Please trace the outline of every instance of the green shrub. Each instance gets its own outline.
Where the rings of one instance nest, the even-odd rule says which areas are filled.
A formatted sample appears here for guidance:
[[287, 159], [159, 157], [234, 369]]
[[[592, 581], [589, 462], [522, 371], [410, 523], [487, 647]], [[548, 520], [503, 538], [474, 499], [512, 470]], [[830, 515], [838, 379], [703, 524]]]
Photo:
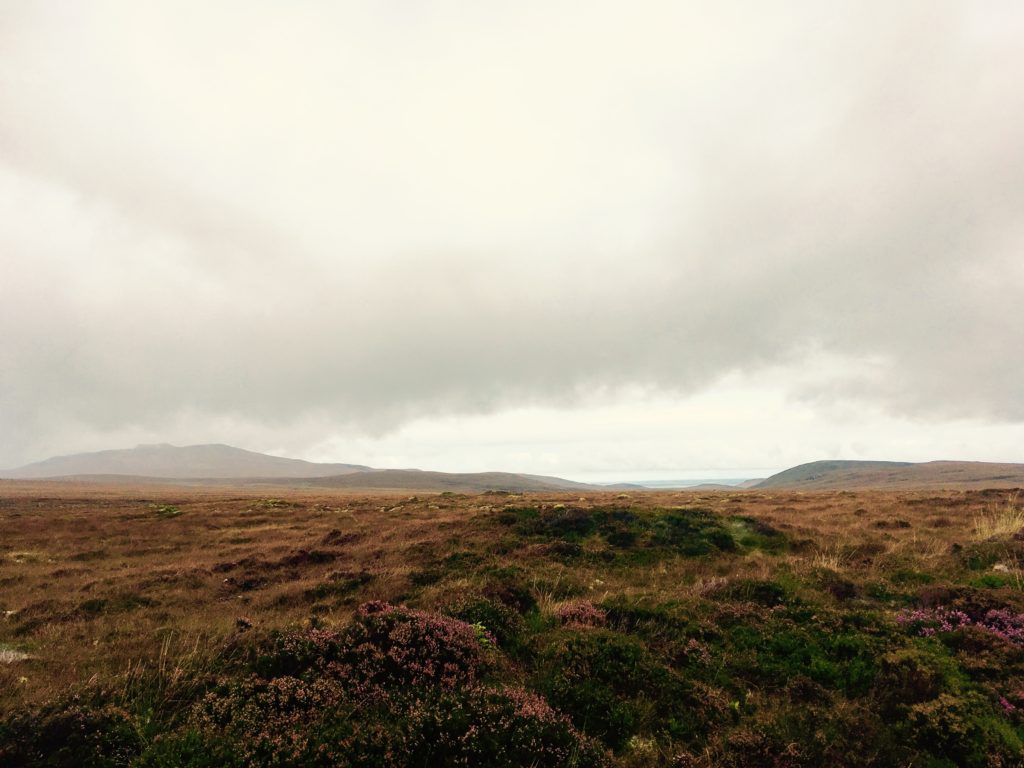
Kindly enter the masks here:
[[611, 551], [597, 551], [589, 556], [606, 562], [641, 563], [672, 554], [695, 556], [735, 551], [739, 548], [728, 525], [715, 513], [698, 508], [635, 511], [631, 509], [613, 507], [586, 509], [558, 505], [548, 508], [525, 507], [505, 509], [498, 517], [499, 522], [512, 528], [521, 535], [551, 542], [550, 553], [569, 559], [585, 556], [586, 551], [580, 544], [593, 536], [609, 547]]
[[868, 631], [851, 615], [836, 617], [819, 611], [812, 617], [803, 610], [792, 616], [770, 614], [766, 619], [738, 621], [724, 628], [719, 642], [728, 661], [730, 672], [736, 679], [759, 685], [780, 688], [796, 675], [804, 675], [821, 685], [849, 696], [859, 696], [869, 692], [878, 670], [878, 657], [885, 645], [883, 639]]
[[936, 641], [922, 641], [909, 646], [888, 652], [881, 657], [879, 674], [876, 684], [876, 693], [884, 714], [891, 717], [900, 718], [905, 716], [907, 707], [934, 699], [944, 692], [960, 690], [961, 678], [954, 662]]
[[731, 517], [728, 524], [737, 543], [742, 547], [748, 549], [758, 549], [774, 553], [786, 551], [789, 547], [788, 539], [783, 533], [766, 522], [757, 518], [743, 516]]
[[132, 764], [132, 768], [243, 768], [246, 764], [242, 755], [224, 738], [190, 728], [180, 732], [174, 732], [158, 736], [142, 755]]
[[1009, 725], [998, 717], [989, 703], [975, 693], [956, 695], [942, 692], [937, 698], [911, 705], [907, 717], [907, 727], [917, 745], [923, 749], [958, 766], [969, 768], [983, 768], [987, 766], [1019, 764], [1024, 754], [1024, 748], [1019, 737]]
[[401, 764], [408, 766], [479, 766], [483, 768], [519, 768], [526, 765], [535, 768], [595, 768], [608, 765], [608, 758], [603, 748], [579, 734], [566, 717], [552, 709], [542, 697], [520, 689], [472, 689], [419, 703], [408, 715], [408, 735], [405, 745], [406, 756]]
[[467, 596], [458, 599], [444, 608], [446, 614], [469, 624], [482, 626], [497, 642], [501, 648], [507, 651], [518, 647], [522, 640], [526, 625], [521, 615], [511, 607], [499, 601], [480, 596]]
[[670, 669], [656, 659], [639, 639], [608, 630], [592, 629], [585, 632], [561, 632], [541, 657], [538, 687], [555, 707], [567, 713], [581, 730], [600, 739], [614, 749], [621, 750], [631, 737], [641, 732], [666, 732], [672, 729], [676, 738], [689, 738], [695, 731], [688, 705], [690, 698], [688, 686]]
[[0, 724], [0, 766], [7, 768], [29, 768], [33, 766], [97, 768], [126, 768], [141, 750], [142, 744], [131, 715], [124, 709], [108, 705], [93, 705], [73, 700], [60, 702], [42, 711], [18, 715]]
[[726, 598], [746, 601], [767, 607], [771, 607], [784, 604], [790, 601], [792, 597], [789, 589], [775, 581], [748, 579], [741, 579], [732, 582], [722, 589], [718, 594]]
[[361, 605], [349, 626], [340, 631], [314, 629], [280, 634], [273, 638], [269, 652], [258, 659], [255, 669], [266, 679], [287, 676], [301, 677], [328, 673], [352, 686], [369, 687], [404, 687], [438, 686], [446, 688], [471, 684], [492, 665], [492, 658], [476, 627], [450, 617], [376, 601]]

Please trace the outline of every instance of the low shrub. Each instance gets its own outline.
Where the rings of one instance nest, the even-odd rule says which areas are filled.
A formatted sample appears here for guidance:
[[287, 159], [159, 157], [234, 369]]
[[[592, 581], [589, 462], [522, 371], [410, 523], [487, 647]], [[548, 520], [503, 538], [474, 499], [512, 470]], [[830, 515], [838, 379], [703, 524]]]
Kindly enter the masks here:
[[[579, 508], [556, 505], [548, 508], [526, 507], [505, 509], [498, 517], [499, 522], [512, 528], [521, 535], [550, 542], [554, 545], [551, 553], [569, 559], [586, 556], [595, 557], [604, 562], [643, 563], [657, 557], [672, 554], [697, 556], [738, 550], [738, 545], [728, 524], [717, 514], [702, 508], [682, 508], [638, 511], [619, 507]], [[590, 553], [580, 544], [591, 537], [597, 537], [609, 550]], [[745, 528], [745, 534], [755, 535]]]
[[0, 723], [0, 765], [4, 768], [20, 768], [24, 766], [74, 766], [84, 768], [126, 768], [142, 748], [141, 738], [130, 713], [119, 707], [108, 705], [97, 706], [73, 699], [58, 703], [40, 712], [23, 714]]
[[925, 750], [948, 761], [950, 765], [978, 768], [996, 765], [1019, 765], [1024, 753], [1024, 747], [1019, 736], [1007, 722], [996, 714], [991, 705], [976, 693], [956, 695], [943, 693], [933, 699], [909, 707], [906, 726], [916, 744]]
[[934, 608], [923, 608], [902, 611], [896, 615], [896, 621], [914, 633], [925, 637], [943, 633], [953, 633], [968, 627], [973, 627], [1015, 645], [1024, 645], [1024, 614], [1005, 608], [987, 610], [982, 616], [975, 618], [963, 610], [944, 606], [938, 606]]
[[603, 627], [607, 625], [607, 612], [589, 601], [581, 600], [560, 605], [555, 610], [555, 616], [563, 626], [574, 628], [586, 628]]
[[476, 688], [456, 694], [448, 693], [438, 699], [420, 702], [409, 714], [406, 766], [478, 766], [490, 768], [518, 768], [523, 765], [538, 768], [595, 768], [608, 765], [608, 757], [603, 748], [577, 731], [568, 717], [555, 711], [541, 696], [518, 688], [491, 689]]
[[469, 624], [480, 627], [496, 640], [499, 646], [505, 651], [518, 647], [526, 629], [526, 623], [517, 611], [505, 603], [485, 597], [471, 595], [462, 597], [448, 604], [444, 609], [445, 614]]
[[487, 648], [494, 638], [481, 634], [477, 627], [451, 617], [379, 602], [370, 602], [360, 606], [351, 624], [341, 631], [315, 629], [282, 634], [275, 638], [270, 652], [259, 659], [256, 669], [266, 677], [286, 675], [300, 676], [312, 670], [325, 673], [367, 689], [382, 686], [438, 686], [447, 688], [474, 683], [491, 665], [492, 659]]
[[675, 738], [690, 738], [695, 733], [694, 714], [689, 707], [690, 695], [688, 686], [670, 669], [656, 659], [639, 639], [604, 629], [595, 629], [588, 632], [563, 632], [545, 651], [541, 659], [537, 686], [554, 706], [568, 714], [578, 728], [620, 751], [632, 736], [642, 732], [667, 733]]

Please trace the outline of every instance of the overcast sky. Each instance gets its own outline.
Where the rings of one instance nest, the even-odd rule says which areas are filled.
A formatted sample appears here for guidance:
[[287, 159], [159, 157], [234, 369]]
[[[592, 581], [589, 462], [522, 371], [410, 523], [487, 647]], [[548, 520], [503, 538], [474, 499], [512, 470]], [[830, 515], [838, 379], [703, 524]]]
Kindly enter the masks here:
[[613, 2], [60, 2], [0, 0], [0, 468], [58, 454], [154, 442], [221, 442], [305, 458], [448, 470], [508, 469], [594, 479], [752, 474], [819, 458], [1024, 460], [1024, 4], [1018, 0]]

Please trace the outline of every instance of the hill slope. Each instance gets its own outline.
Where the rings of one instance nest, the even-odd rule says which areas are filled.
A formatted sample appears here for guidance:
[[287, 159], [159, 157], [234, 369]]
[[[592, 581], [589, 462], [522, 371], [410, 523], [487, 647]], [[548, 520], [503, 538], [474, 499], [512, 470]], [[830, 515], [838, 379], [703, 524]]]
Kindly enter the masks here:
[[511, 491], [603, 490], [599, 487], [552, 477], [500, 472], [466, 473], [450, 473], [404, 469], [375, 469], [361, 465], [313, 462], [272, 456], [219, 444], [179, 447], [162, 444], [139, 446], [135, 448], [56, 457], [0, 473], [0, 477], [10, 479], [57, 479], [116, 484], [156, 482], [193, 484], [214, 481], [218, 484], [270, 484], [296, 487], [380, 490], [453, 491], [475, 493], [491, 490]]
[[442, 491], [477, 493], [491, 490], [512, 492], [570, 490], [606, 490], [600, 487], [575, 482], [559, 478], [502, 472], [450, 473], [417, 470], [381, 469], [328, 477], [311, 478], [289, 483], [294, 486], [325, 488], [407, 490]]
[[55, 457], [8, 471], [0, 471], [0, 477], [15, 479], [36, 479], [94, 475], [129, 476], [165, 479], [281, 478], [300, 478], [342, 474], [366, 470], [366, 466], [345, 464], [323, 464], [272, 456], [221, 444], [194, 445], [181, 447], [165, 444], [141, 445], [131, 449], [112, 450]]
[[825, 490], [875, 488], [884, 489], [915, 488], [999, 488], [1024, 487], [1024, 464], [950, 461], [937, 461], [921, 463], [874, 461], [817, 461], [791, 468], [770, 477], [753, 487], [757, 489], [785, 488], [790, 489]]

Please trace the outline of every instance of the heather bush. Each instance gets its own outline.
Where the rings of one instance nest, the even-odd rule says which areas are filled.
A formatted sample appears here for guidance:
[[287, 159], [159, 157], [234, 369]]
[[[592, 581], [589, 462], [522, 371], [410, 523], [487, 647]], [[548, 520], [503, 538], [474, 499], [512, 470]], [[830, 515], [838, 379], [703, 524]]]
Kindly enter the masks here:
[[0, 765], [4, 768], [20, 768], [24, 766], [79, 766], [83, 768], [120, 768], [128, 766], [142, 748], [141, 740], [130, 713], [119, 707], [107, 705], [94, 705], [73, 699], [61, 702], [40, 712], [22, 714], [0, 723]]
[[490, 646], [495, 640], [475, 626], [451, 617], [379, 602], [371, 602], [360, 606], [351, 624], [343, 630], [333, 631], [314, 629], [277, 636], [271, 653], [258, 661], [256, 670], [266, 676], [289, 675], [300, 676], [314, 670], [318, 673], [327, 673], [352, 685], [368, 689], [381, 686], [438, 686], [446, 688], [472, 684], [493, 664]]
[[481, 627], [495, 639], [501, 649], [507, 651], [518, 648], [526, 628], [526, 623], [517, 611], [505, 603], [480, 596], [463, 596], [445, 606], [444, 613], [468, 624]]
[[951, 766], [1015, 765], [1024, 754], [1024, 748], [1008, 717], [1015, 707], [1004, 697], [1001, 701], [984, 695], [974, 686], [944, 647], [933, 640], [920, 640], [915, 645], [884, 654], [876, 692], [880, 712], [903, 737], [903, 741], [931, 753]]
[[851, 614], [834, 615], [822, 610], [812, 611], [808, 608], [789, 610], [777, 607], [729, 622], [724, 620], [720, 639], [715, 643], [721, 645], [735, 683], [742, 682], [781, 689], [794, 675], [805, 675], [817, 683], [848, 696], [863, 695], [870, 689], [878, 670], [878, 657], [888, 643], [872, 625], [872, 619]]
[[788, 768], [863, 768], [867, 766], [885, 766], [908, 765], [907, 754], [885, 722], [863, 702], [823, 701], [796, 702], [767, 709], [728, 732], [712, 750], [717, 753], [712, 764], [745, 768], [761, 768], [765, 766], [784, 766]]
[[[730, 528], [720, 516], [708, 510], [697, 508], [640, 511], [614, 507], [586, 509], [557, 505], [547, 508], [527, 507], [506, 509], [497, 519], [523, 536], [551, 542], [550, 552], [570, 560], [583, 557], [624, 564], [638, 564], [674, 554], [693, 556], [735, 551], [738, 547]], [[594, 535], [610, 549], [589, 552], [579, 544]]]
[[203, 744], [211, 744], [227, 765], [292, 766], [380, 766], [384, 768], [412, 768], [422, 766], [605, 766], [604, 750], [578, 733], [567, 716], [556, 712], [538, 695], [518, 689], [483, 688], [475, 682], [484, 666], [478, 629], [451, 618], [384, 604], [365, 605], [350, 626], [338, 634], [316, 630], [279, 637], [277, 669], [286, 667], [300, 671], [301, 677], [286, 675], [225, 682], [195, 706], [185, 731], [150, 751], [149, 766], [171, 765], [166, 756], [179, 756], [182, 765], [207, 766]]
[[947, 761], [947, 765], [980, 768], [996, 765], [1019, 765], [1024, 755], [1024, 747], [1019, 736], [1004, 718], [999, 716], [992, 706], [977, 693], [970, 692], [958, 695], [943, 693], [931, 700], [915, 704], [909, 708], [905, 728], [919, 747]]
[[733, 551], [737, 549], [737, 545], [730, 531], [724, 526], [720, 517], [709, 511], [697, 508], [672, 510], [655, 517], [651, 524], [651, 541], [653, 545], [669, 547], [684, 555], [693, 556], [707, 554], [716, 551]]
[[674, 738], [689, 738], [694, 736], [697, 713], [690, 705], [690, 690], [681, 678], [654, 657], [639, 639], [604, 629], [561, 634], [545, 651], [541, 659], [537, 685], [555, 707], [567, 713], [579, 728], [617, 750], [621, 750], [630, 737], [641, 732], [665, 733]]
[[501, 603], [511, 608], [522, 615], [535, 610], [537, 606], [536, 600], [529, 586], [529, 580], [522, 569], [513, 567], [486, 568], [481, 572], [486, 581], [481, 589], [483, 596]]
[[521, 766], [536, 768], [572, 766], [579, 768], [595, 768], [609, 764], [604, 749], [575, 730], [567, 716], [554, 711], [540, 695], [516, 688], [494, 689], [475, 688], [460, 692], [446, 693], [437, 699], [422, 701], [410, 711], [408, 718], [407, 766], [457, 766], [497, 768], [517, 768]]
[[384, 757], [402, 743], [401, 709], [386, 698], [387, 691], [367, 691], [351, 687], [338, 680], [325, 676], [306, 681], [291, 677], [278, 677], [268, 681], [254, 678], [239, 682], [230, 682], [208, 695], [194, 707], [185, 734], [158, 749], [157, 755], [180, 755], [184, 750], [191, 758], [190, 766], [205, 766], [209, 753], [218, 754], [229, 765], [234, 761], [243, 766], [284, 766], [328, 768], [339, 765], [392, 765]]
[[715, 594], [727, 599], [739, 600], [751, 602], [768, 607], [785, 604], [793, 598], [789, 589], [776, 581], [752, 579], [739, 579], [729, 583]]
[[959, 690], [962, 680], [955, 663], [941, 647], [924, 643], [920, 643], [888, 652], [881, 657], [879, 674], [876, 683], [876, 694], [885, 715], [894, 718], [905, 717], [905, 708], [922, 702], [933, 700], [944, 692]]
[[190, 729], [181, 731], [158, 735], [140, 757], [132, 763], [132, 768], [245, 768], [246, 764], [242, 753], [234, 748], [225, 738]]
[[964, 610], [942, 606], [931, 608], [923, 608], [902, 611], [896, 615], [896, 622], [905, 626], [912, 632], [925, 637], [945, 633], [953, 633], [972, 627], [979, 631], [989, 634], [1014, 645], [1024, 646], [1024, 614], [1005, 608], [987, 610], [982, 616], [973, 617]]
[[786, 742], [768, 730], [751, 726], [737, 729], [729, 734], [720, 759], [717, 764], [727, 768], [796, 768], [804, 763], [799, 745], [793, 742]]
[[591, 601], [580, 600], [560, 605], [555, 610], [555, 616], [563, 626], [571, 628], [590, 628], [603, 627], [607, 625], [607, 612], [601, 608], [595, 606]]
[[656, 649], [676, 662], [687, 663], [708, 658], [707, 645], [696, 638], [709, 633], [693, 618], [695, 606], [672, 603], [661, 603], [651, 604], [618, 598], [604, 601], [599, 607], [606, 612], [608, 626], [622, 632], [639, 636], [651, 649]]

